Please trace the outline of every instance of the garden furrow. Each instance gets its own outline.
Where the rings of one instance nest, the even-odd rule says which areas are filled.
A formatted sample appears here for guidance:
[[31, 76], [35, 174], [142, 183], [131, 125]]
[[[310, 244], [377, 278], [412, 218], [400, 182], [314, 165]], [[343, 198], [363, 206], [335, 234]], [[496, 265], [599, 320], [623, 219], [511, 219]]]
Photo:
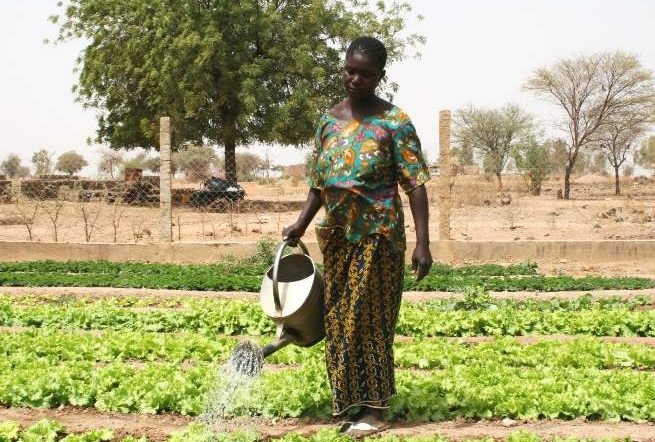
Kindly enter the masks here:
[[[63, 296], [96, 298], [101, 299], [105, 298], [128, 297], [175, 299], [189, 298], [194, 299], [227, 299], [256, 300], [260, 297], [258, 293], [239, 291], [207, 291], [137, 288], [91, 287], [0, 287], [0, 295], [17, 296]], [[619, 298], [628, 300], [640, 297], [646, 297], [655, 298], [655, 289], [623, 289], [622, 290], [554, 291], [547, 292], [537, 291], [490, 291], [491, 297], [495, 299], [508, 300], [535, 299], [575, 299], [589, 294], [593, 299]], [[457, 292], [437, 291], [422, 292], [416, 291], [404, 291], [403, 300], [410, 302], [421, 302], [438, 299], [463, 299], [463, 295]]]
[[[497, 440], [506, 438], [512, 434], [521, 431], [528, 432], [542, 438], [566, 437], [597, 440], [606, 438], [627, 439], [643, 442], [655, 442], [655, 425], [648, 423], [618, 422], [542, 420], [530, 421], [451, 420], [435, 423], [418, 423], [394, 422], [391, 429], [384, 432], [381, 436], [394, 437], [426, 437], [439, 435], [453, 441], [461, 441], [472, 438], [490, 437]], [[38, 421], [47, 418], [63, 424], [70, 433], [80, 433], [105, 428], [115, 431], [115, 441], [126, 435], [145, 436], [152, 442], [164, 442], [172, 433], [181, 431], [195, 420], [190, 417], [172, 413], [158, 414], [129, 414], [110, 412], [102, 412], [92, 408], [64, 407], [58, 409], [40, 409], [22, 408], [0, 409], [0, 421], [14, 421], [25, 427], [32, 425]], [[219, 432], [257, 431], [263, 438], [278, 438], [293, 433], [306, 437], [311, 436], [323, 430], [330, 430], [336, 427], [338, 421], [300, 418], [272, 419], [251, 417], [231, 419], [219, 422], [212, 427]]]

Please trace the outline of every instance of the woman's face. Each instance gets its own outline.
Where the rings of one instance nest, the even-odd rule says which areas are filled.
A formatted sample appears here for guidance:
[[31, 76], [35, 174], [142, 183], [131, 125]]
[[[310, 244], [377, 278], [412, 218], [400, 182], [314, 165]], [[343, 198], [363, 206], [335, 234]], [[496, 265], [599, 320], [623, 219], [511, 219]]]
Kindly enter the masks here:
[[384, 75], [384, 72], [372, 58], [365, 54], [357, 51], [346, 57], [343, 72], [343, 81], [344, 87], [350, 98], [357, 99], [362, 99], [369, 98], [375, 95], [375, 91], [380, 81]]

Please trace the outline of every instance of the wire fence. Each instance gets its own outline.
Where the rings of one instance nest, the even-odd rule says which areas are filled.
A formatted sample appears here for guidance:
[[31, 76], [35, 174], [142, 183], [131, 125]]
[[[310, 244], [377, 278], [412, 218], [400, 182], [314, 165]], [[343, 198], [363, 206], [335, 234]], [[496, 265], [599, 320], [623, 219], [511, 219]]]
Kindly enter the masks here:
[[[278, 238], [283, 228], [296, 219], [306, 198], [305, 165], [302, 160], [296, 164], [281, 166], [258, 152], [237, 153], [237, 170], [226, 171], [224, 158], [208, 147], [191, 148], [183, 154], [167, 152], [163, 142], [161, 154], [153, 168], [126, 167], [117, 179], [93, 180], [66, 175], [43, 175], [31, 179], [13, 180], [0, 176], [0, 240], [85, 243], [224, 242], [255, 242], [267, 236]], [[655, 179], [624, 177], [623, 184], [624, 194], [620, 199], [612, 196], [614, 185], [611, 179], [579, 177], [574, 180], [573, 200], [558, 200], [557, 191], [561, 186], [561, 176], [552, 175], [544, 184], [542, 196], [529, 196], [525, 181], [518, 175], [504, 176], [502, 192], [498, 189], [495, 177], [484, 176], [476, 167], [462, 167], [455, 164], [447, 153], [449, 123], [445, 122], [440, 130], [442, 134], [440, 164], [430, 168], [434, 178], [426, 185], [430, 207], [430, 229], [432, 239], [475, 240], [624, 239], [655, 239]], [[413, 239], [413, 222], [407, 197], [402, 195], [405, 211], [405, 226], [408, 238]], [[311, 227], [306, 234], [307, 241], [315, 240]], [[236, 176], [236, 181], [228, 180], [227, 176]]]

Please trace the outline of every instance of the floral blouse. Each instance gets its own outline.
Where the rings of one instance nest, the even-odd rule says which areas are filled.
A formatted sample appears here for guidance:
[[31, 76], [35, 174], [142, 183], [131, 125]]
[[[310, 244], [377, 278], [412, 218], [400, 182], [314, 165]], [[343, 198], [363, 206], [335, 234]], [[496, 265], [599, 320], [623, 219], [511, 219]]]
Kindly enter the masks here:
[[321, 118], [315, 135], [315, 146], [308, 165], [308, 186], [321, 189], [326, 216], [317, 226], [317, 234], [321, 236], [321, 227], [327, 228], [337, 226], [343, 228], [346, 238], [352, 242], [357, 242], [367, 235], [379, 233], [388, 239], [396, 250], [405, 250], [406, 246], [402, 205], [398, 191], [398, 183], [406, 193], [428, 181], [430, 176], [421, 151], [420, 141], [408, 114], [394, 106], [382, 113], [366, 117], [360, 120], [344, 121], [326, 113]]

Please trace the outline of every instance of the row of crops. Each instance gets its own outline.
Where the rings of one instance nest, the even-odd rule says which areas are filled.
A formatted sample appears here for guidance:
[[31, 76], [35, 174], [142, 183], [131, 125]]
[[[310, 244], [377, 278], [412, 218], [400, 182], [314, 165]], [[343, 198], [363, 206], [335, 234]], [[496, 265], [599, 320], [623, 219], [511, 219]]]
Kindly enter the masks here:
[[[498, 302], [471, 309], [457, 308], [457, 301], [447, 300], [422, 303], [403, 303], [396, 330], [398, 334], [418, 338], [446, 336], [517, 336], [529, 334], [583, 334], [597, 336], [655, 336], [655, 310], [641, 308], [640, 301], [623, 302], [619, 300], [585, 303], [576, 301], [569, 310], [567, 303], [530, 301], [526, 302]], [[188, 300], [183, 308], [129, 308], [116, 306], [114, 300], [99, 300], [94, 303], [69, 302], [67, 298], [56, 302], [38, 304], [31, 300], [25, 306], [18, 297], [0, 298], [0, 326], [52, 328], [107, 329], [152, 332], [195, 332], [231, 335], [272, 335], [275, 326], [262, 312], [256, 302], [249, 301], [218, 299]]]
[[[209, 265], [184, 265], [139, 263], [121, 264], [106, 262], [66, 262], [43, 261], [36, 262], [0, 264], [0, 286], [52, 286], [149, 288], [162, 289], [234, 291], [259, 292], [262, 276], [269, 267], [263, 263], [226, 262]], [[472, 286], [498, 291], [540, 291], [549, 292], [567, 290], [606, 290], [655, 288], [655, 281], [646, 278], [628, 277], [603, 277], [589, 276], [578, 278], [567, 276], [539, 276], [535, 264], [527, 263], [505, 267], [497, 265], [483, 265], [459, 267], [436, 264], [427, 277], [417, 282], [408, 267], [404, 284], [404, 290], [423, 291], [457, 291]]]
[[[464, 296], [420, 302], [403, 302], [398, 322], [395, 358], [398, 395], [392, 402], [390, 418], [410, 423], [459, 419], [573, 419], [655, 421], [655, 348], [644, 344], [606, 342], [603, 337], [655, 337], [655, 315], [651, 296], [555, 299], [500, 300], [491, 297], [486, 289], [493, 281], [518, 282], [542, 278], [531, 263], [514, 266], [435, 267], [429, 278], [447, 280], [451, 288], [468, 278], [485, 284], [466, 287]], [[0, 295], [0, 407], [56, 407], [71, 406], [121, 413], [174, 413], [199, 417], [206, 406], [206, 398], [216, 386], [218, 370], [241, 339], [252, 339], [263, 345], [273, 338], [273, 323], [263, 315], [256, 301], [218, 298], [134, 296]], [[330, 391], [325, 371], [322, 345], [309, 348], [288, 347], [269, 357], [262, 376], [247, 395], [241, 395], [225, 410], [229, 416], [253, 416], [275, 419], [303, 417], [330, 423]], [[203, 280], [212, 275], [215, 290], [229, 265], [232, 277], [255, 277], [264, 265], [240, 263], [190, 267], [136, 264], [42, 262], [0, 265], [2, 277], [48, 276], [54, 286], [61, 277], [91, 278], [104, 277], [115, 286], [128, 281], [148, 281], [151, 287], [158, 287], [165, 278], [183, 284], [187, 269]], [[0, 423], [0, 441], [100, 441], [119, 440], [111, 431], [101, 429], [79, 434], [70, 433], [56, 421], [43, 421], [25, 429], [14, 422]], [[259, 435], [241, 432], [219, 437], [197, 423], [168, 438], [172, 441], [232, 440], [253, 442]], [[631, 278], [597, 278], [602, 284], [620, 289], [630, 288], [635, 281], [647, 288], [653, 281]], [[346, 441], [333, 431], [322, 431], [310, 439], [290, 434], [284, 441]], [[565, 339], [545, 337], [523, 345], [516, 336], [570, 335]], [[541, 440], [533, 434], [517, 432], [508, 439], [515, 442]], [[551, 277], [566, 290], [576, 289], [560, 277]], [[472, 342], [469, 337], [491, 337], [484, 342]], [[417, 440], [446, 441], [437, 436]]]
[[[398, 330], [410, 339], [401, 339], [396, 347], [399, 394], [391, 410], [394, 418], [424, 421], [461, 417], [572, 418], [583, 416], [602, 419], [655, 420], [655, 350], [647, 346], [605, 343], [591, 337], [566, 342], [547, 341], [525, 346], [506, 336], [477, 346], [425, 336], [508, 334], [513, 330], [591, 335], [649, 334], [655, 323], [652, 311], [642, 309], [644, 301], [607, 300], [600, 302], [586, 300], [567, 303], [536, 301], [469, 310], [443, 310], [443, 302], [404, 304]], [[219, 300], [196, 300], [181, 308], [149, 310], [72, 302], [72, 307], [52, 296], [40, 303], [20, 297], [4, 298], [0, 313], [4, 325], [21, 325], [28, 328], [6, 331], [0, 335], [3, 357], [0, 363], [0, 404], [6, 406], [92, 406], [102, 410], [155, 413], [166, 411], [196, 415], [203, 409], [203, 397], [214, 380], [217, 365], [228, 357], [239, 335], [262, 335], [262, 343], [273, 330], [254, 302]], [[279, 368], [266, 371], [256, 393], [234, 407], [233, 414], [278, 417], [308, 416], [327, 418], [331, 408], [320, 346], [310, 349], [287, 348], [269, 360]]]

